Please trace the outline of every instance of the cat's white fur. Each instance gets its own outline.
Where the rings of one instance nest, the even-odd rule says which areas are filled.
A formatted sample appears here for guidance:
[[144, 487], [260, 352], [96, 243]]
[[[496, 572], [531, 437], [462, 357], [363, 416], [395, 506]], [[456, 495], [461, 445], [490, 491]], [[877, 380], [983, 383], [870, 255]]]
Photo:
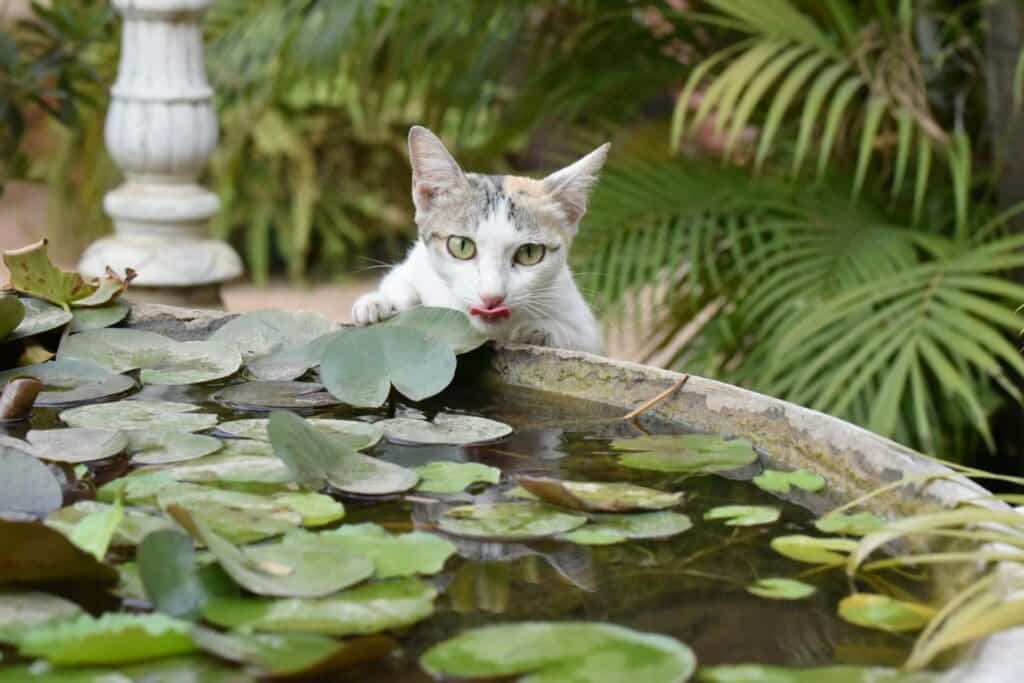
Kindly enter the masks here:
[[[375, 291], [358, 299], [352, 310], [353, 321], [359, 325], [372, 324], [418, 305], [445, 307], [464, 311], [479, 330], [496, 340], [534, 344], [594, 352], [602, 351], [601, 333], [597, 321], [578, 289], [565, 259], [586, 208], [587, 197], [606, 159], [609, 144], [603, 145], [575, 163], [540, 180], [508, 176], [486, 176], [464, 173], [438, 138], [427, 129], [416, 126], [409, 133], [409, 147], [413, 176], [413, 194], [419, 238], [404, 262], [393, 268]], [[546, 246], [545, 258], [533, 266], [523, 266], [512, 261], [517, 248], [529, 242]], [[473, 239], [477, 252], [471, 260], [458, 260], [448, 252], [447, 241], [451, 235]], [[491, 322], [470, 313], [473, 307], [491, 308], [485, 302], [500, 298], [511, 313], [507, 319]]]

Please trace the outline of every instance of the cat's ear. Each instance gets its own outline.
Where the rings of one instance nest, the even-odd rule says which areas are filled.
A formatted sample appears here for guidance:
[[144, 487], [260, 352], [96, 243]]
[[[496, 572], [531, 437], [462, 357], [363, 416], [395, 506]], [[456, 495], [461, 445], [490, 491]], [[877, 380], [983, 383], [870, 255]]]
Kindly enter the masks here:
[[422, 214], [430, 211], [445, 194], [468, 186], [468, 181], [457, 163], [438, 137], [428, 129], [420, 126], [413, 126], [410, 130], [408, 140], [410, 161], [412, 168], [412, 195], [418, 219]]
[[570, 230], [574, 234], [586, 210], [588, 197], [598, 178], [598, 174], [604, 165], [610, 148], [610, 143], [605, 143], [574, 163], [546, 177], [543, 181], [544, 188], [551, 198], [555, 201], [566, 217]]

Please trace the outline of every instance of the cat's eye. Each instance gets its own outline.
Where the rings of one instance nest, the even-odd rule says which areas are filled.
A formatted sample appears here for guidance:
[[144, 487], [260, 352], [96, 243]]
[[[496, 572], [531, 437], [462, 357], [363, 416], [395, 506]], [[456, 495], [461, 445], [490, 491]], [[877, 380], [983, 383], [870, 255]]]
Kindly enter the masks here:
[[527, 243], [520, 246], [516, 251], [513, 258], [514, 262], [520, 265], [527, 266], [535, 265], [542, 261], [546, 253], [546, 249], [544, 245], [533, 243]]
[[454, 257], [461, 260], [468, 260], [473, 258], [476, 253], [476, 248], [475, 244], [471, 239], [460, 236], [450, 236], [447, 241], [447, 247], [450, 254]]

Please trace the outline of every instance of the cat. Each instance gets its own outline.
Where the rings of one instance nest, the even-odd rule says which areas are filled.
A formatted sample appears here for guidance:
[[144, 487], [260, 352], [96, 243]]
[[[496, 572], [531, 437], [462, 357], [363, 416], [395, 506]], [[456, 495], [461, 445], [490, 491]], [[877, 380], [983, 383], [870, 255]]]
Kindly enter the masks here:
[[610, 145], [606, 143], [570, 165], [540, 180], [523, 177], [464, 173], [438, 137], [424, 127], [413, 126], [408, 139], [412, 176], [412, 193], [419, 238], [404, 261], [387, 274], [376, 291], [358, 298], [352, 309], [353, 322], [363, 327], [419, 305], [453, 308], [467, 313], [474, 327], [494, 340], [600, 353], [603, 345], [599, 324], [578, 289], [566, 261], [568, 253], [586, 209], [588, 196], [605, 162]]

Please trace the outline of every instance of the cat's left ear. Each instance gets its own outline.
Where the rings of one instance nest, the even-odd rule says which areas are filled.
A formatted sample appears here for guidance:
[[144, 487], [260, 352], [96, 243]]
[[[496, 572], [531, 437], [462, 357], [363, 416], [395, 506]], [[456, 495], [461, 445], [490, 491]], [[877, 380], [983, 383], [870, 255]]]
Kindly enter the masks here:
[[566, 217], [571, 234], [575, 234], [580, 220], [586, 211], [588, 197], [598, 178], [598, 174], [604, 165], [610, 148], [610, 143], [605, 143], [574, 163], [548, 176], [542, 181], [545, 189], [551, 198], [555, 201]]

